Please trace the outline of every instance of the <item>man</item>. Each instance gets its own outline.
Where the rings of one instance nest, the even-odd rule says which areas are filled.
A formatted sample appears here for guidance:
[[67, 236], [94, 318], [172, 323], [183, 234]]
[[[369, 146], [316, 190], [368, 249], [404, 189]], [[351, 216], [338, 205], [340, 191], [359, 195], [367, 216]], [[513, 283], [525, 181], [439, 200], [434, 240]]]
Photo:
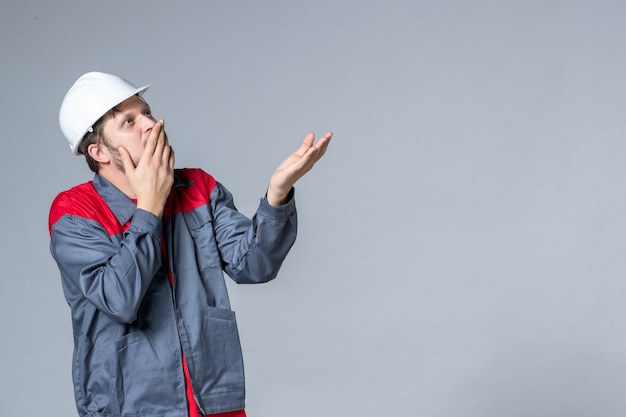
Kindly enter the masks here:
[[323, 156], [333, 134], [329, 132], [315, 143], [313, 133], [307, 135], [301, 146], [277, 168], [252, 220], [237, 212], [230, 191], [201, 169], [174, 169], [174, 153], [168, 142], [163, 120], [156, 121], [142, 95], [149, 86], [138, 88], [118, 76], [93, 71], [80, 77], [65, 95], [59, 114], [60, 126], [74, 153], [84, 155], [95, 179], [59, 194], [51, 206], [49, 222], [51, 252], [60, 270], [65, 297], [71, 309], [74, 343], [72, 371], [77, 408], [80, 416], [197, 417], [207, 415], [245, 417], [243, 364], [235, 316], [230, 307], [223, 271], [238, 283], [262, 283], [273, 279], [295, 240], [297, 223], [293, 186]]

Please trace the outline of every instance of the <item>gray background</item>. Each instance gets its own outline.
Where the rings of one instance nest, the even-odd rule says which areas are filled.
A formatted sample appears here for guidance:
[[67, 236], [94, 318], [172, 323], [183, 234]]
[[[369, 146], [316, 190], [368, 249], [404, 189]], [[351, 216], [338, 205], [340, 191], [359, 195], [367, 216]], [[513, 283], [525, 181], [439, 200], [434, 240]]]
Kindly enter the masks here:
[[98, 70], [120, 74], [135, 84], [153, 84], [145, 96], [157, 117], [163, 117], [180, 166], [203, 166], [234, 193], [240, 210], [251, 216], [275, 166], [298, 146], [306, 131], [336, 133], [326, 158], [296, 186], [301, 234], [277, 281], [261, 286], [228, 286], [239, 321], [246, 362], [249, 417], [310, 416], [626, 416], [626, 327], [625, 198], [626, 4], [621, 1], [286, 1], [36, 1], [0, 0], [0, 126], [2, 132], [0, 254], [3, 271], [0, 283], [0, 416], [75, 416], [70, 375], [71, 337], [69, 310], [63, 298], [58, 271], [48, 252], [47, 213], [56, 193], [92, 178], [83, 159], [72, 156], [58, 128], [58, 106], [71, 83], [84, 72]]

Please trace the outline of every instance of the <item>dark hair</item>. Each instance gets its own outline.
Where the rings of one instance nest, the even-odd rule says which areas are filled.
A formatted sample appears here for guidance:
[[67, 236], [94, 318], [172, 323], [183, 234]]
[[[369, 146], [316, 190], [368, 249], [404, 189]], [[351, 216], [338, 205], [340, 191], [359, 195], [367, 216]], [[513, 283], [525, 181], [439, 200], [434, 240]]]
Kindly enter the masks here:
[[88, 149], [90, 145], [94, 144], [98, 145], [103, 144], [107, 141], [104, 136], [103, 122], [106, 115], [96, 121], [92, 126], [91, 130], [86, 133], [82, 139], [78, 147], [78, 153], [84, 155], [87, 163], [89, 167], [93, 172], [97, 173], [99, 170], [99, 163], [92, 158], [89, 154]]
[[89, 167], [93, 172], [98, 173], [99, 169], [99, 163], [92, 158], [89, 154], [88, 149], [91, 144], [102, 145], [108, 145], [107, 139], [104, 135], [104, 119], [108, 116], [115, 117], [115, 115], [118, 111], [117, 107], [114, 107], [94, 123], [91, 128], [83, 137], [78, 147], [78, 153], [84, 155], [87, 163]]

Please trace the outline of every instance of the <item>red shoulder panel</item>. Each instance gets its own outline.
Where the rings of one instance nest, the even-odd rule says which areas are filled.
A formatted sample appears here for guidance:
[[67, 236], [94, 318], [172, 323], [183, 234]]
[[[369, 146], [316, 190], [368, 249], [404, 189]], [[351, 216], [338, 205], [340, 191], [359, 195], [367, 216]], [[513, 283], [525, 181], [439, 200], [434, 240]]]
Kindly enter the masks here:
[[[96, 221], [102, 225], [110, 235], [122, 233], [127, 225], [120, 226], [116, 218], [100, 195], [96, 191], [91, 181], [72, 188], [59, 194], [52, 204], [49, 216], [49, 234], [53, 226], [63, 215], [74, 215]], [[200, 169], [185, 168], [176, 170], [176, 174], [184, 180], [191, 181], [191, 185], [187, 187], [175, 187], [169, 197], [163, 215], [168, 216], [178, 213], [191, 211], [210, 202], [209, 197], [217, 182], [212, 176]]]
[[52, 204], [49, 215], [49, 233], [51, 234], [52, 227], [63, 215], [74, 215], [96, 221], [102, 225], [110, 235], [122, 233], [123, 231], [116, 218], [100, 195], [96, 191], [91, 181], [86, 183], [81, 184], [59, 194], [55, 199]]
[[175, 187], [173, 192], [167, 202], [164, 215], [169, 216], [176, 213], [182, 213], [191, 211], [210, 202], [210, 195], [217, 182], [212, 176], [200, 169], [190, 168], [176, 170], [177, 176], [184, 180], [193, 182], [189, 187]]

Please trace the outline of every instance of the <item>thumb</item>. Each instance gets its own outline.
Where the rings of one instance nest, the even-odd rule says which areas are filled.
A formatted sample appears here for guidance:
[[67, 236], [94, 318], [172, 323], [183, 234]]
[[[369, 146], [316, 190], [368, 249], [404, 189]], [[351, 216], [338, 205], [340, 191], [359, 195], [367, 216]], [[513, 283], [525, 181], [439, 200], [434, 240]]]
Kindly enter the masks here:
[[134, 163], [127, 150], [123, 147], [119, 147], [118, 149], [124, 169], [126, 173], [134, 171], [135, 167]]

